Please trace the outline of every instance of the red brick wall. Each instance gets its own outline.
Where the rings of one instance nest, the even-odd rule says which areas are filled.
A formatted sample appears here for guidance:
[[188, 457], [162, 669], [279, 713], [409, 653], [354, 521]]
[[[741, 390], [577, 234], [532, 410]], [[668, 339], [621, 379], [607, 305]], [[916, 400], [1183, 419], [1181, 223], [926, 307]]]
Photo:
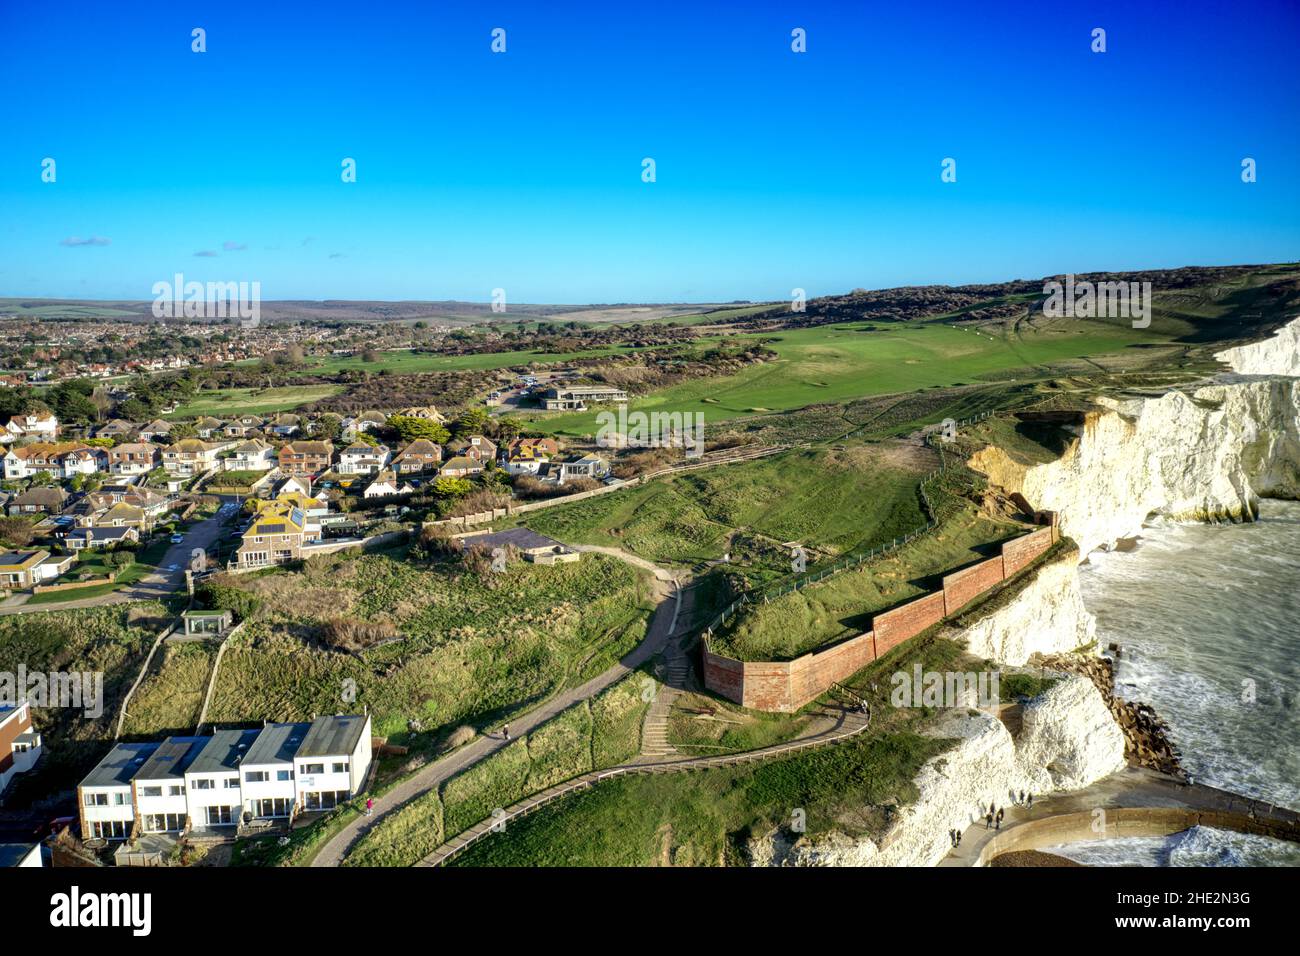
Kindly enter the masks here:
[[870, 631], [815, 654], [809, 654], [792, 662], [791, 675], [791, 693], [793, 710], [820, 696], [832, 683], [843, 681], [876, 659], [875, 634]]
[[1003, 560], [1000, 555], [943, 577], [943, 593], [945, 597], [945, 613], [951, 615], [984, 592], [995, 586], [1003, 580]]
[[736, 703], [743, 703], [744, 666], [740, 661], [713, 654], [707, 650], [707, 644], [703, 653], [704, 681], [707, 688]]
[[1053, 539], [1053, 527], [1046, 527], [1003, 544], [1002, 555], [1004, 577], [1009, 577], [1027, 565], [1051, 546]]
[[892, 648], [939, 622], [945, 615], [944, 592], [938, 591], [924, 596], [885, 613], [873, 617], [873, 629], [875, 636], [875, 649], [878, 656], [883, 656]]
[[745, 662], [743, 666], [743, 705], [763, 711], [786, 712], [794, 710], [791, 693], [791, 662]]

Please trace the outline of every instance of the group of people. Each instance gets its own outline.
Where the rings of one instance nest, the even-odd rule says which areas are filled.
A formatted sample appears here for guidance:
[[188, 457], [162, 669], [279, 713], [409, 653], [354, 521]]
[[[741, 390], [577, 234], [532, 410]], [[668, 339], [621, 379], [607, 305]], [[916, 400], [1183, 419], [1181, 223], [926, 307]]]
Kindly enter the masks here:
[[[987, 811], [981, 811], [985, 824], [985, 829], [994, 829], [1000, 831], [1001, 824], [1005, 816], [1005, 809], [998, 807], [995, 803], [991, 803]], [[1033, 793], [1026, 791], [1018, 791], [1012, 795], [1013, 802], [1017, 805], [1032, 809], [1033, 803]], [[949, 829], [948, 834], [951, 845], [954, 849], [960, 847], [963, 832], [959, 829]]]

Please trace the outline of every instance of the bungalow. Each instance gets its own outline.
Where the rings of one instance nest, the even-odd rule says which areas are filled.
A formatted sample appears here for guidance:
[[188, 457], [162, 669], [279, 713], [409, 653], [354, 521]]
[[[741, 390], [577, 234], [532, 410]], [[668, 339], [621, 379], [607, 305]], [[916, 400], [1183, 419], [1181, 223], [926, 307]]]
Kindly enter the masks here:
[[328, 441], [298, 441], [288, 443], [281, 448], [278, 455], [279, 469], [288, 475], [306, 475], [315, 476], [329, 470], [333, 457], [333, 445]]
[[130, 422], [119, 418], [111, 420], [94, 428], [91, 435], [96, 438], [106, 438], [115, 439], [128, 437], [136, 430], [136, 426]]
[[395, 416], [427, 419], [444, 425], [447, 419], [433, 404], [425, 406], [407, 407], [394, 412]]
[[9, 515], [46, 513], [57, 514], [62, 511], [69, 496], [67, 492], [58, 487], [35, 487], [17, 495], [8, 502], [7, 508]]
[[439, 445], [427, 439], [418, 439], [411, 442], [394, 457], [392, 463], [393, 469], [399, 474], [413, 474], [436, 471], [438, 465], [442, 459], [442, 450]]
[[184, 772], [185, 789], [191, 828], [235, 826], [240, 822], [242, 811], [239, 765], [259, 734], [259, 730], [218, 730], [209, 737]]
[[372, 446], [358, 442], [343, 449], [340, 455], [337, 470], [340, 474], [375, 474], [387, 466], [391, 458], [390, 450], [384, 445]]
[[223, 460], [224, 469], [230, 471], [268, 471], [274, 467], [275, 449], [267, 442], [261, 439], [254, 438], [236, 446], [231, 456]]
[[399, 485], [399, 481], [393, 470], [386, 469], [379, 472], [374, 479], [363, 491], [363, 498], [367, 499], [411, 494], [414, 490], [410, 484]]
[[231, 441], [206, 442], [194, 438], [181, 440], [163, 449], [162, 456], [162, 465], [170, 476], [187, 477], [208, 472], [217, 468], [219, 454], [233, 447], [235, 443]]
[[301, 421], [298, 415], [284, 413], [267, 420], [264, 430], [268, 433], [278, 438], [289, 438], [301, 431]]
[[438, 475], [452, 477], [461, 477], [481, 473], [485, 467], [481, 461], [464, 456], [457, 456], [447, 461], [439, 470]]
[[91, 550], [117, 546], [129, 541], [138, 543], [139, 533], [134, 527], [88, 527], [75, 529], [67, 534], [65, 542], [71, 551]]
[[194, 423], [195, 433], [200, 439], [209, 439], [221, 432], [224, 427], [224, 423], [220, 420], [209, 416], [201, 418]]
[[161, 419], [157, 419], [140, 428], [137, 438], [145, 442], [153, 442], [168, 439], [174, 427], [171, 423]]
[[29, 588], [58, 575], [58, 570], [50, 572], [56, 562], [52, 562], [50, 552], [38, 549], [30, 550], [0, 552], [0, 588], [15, 589]]
[[384, 425], [388, 417], [379, 412], [364, 412], [355, 417], [342, 419], [340, 436], [344, 441], [353, 442], [362, 434]]
[[159, 744], [152, 742], [138, 743], [117, 743], [79, 785], [77, 791], [82, 839], [124, 840], [132, 834], [135, 822], [132, 781], [139, 770], [158, 748]]
[[33, 439], [51, 441], [57, 438], [59, 431], [58, 419], [47, 411], [11, 416], [0, 431], [0, 444], [23, 439]]
[[22, 698], [8, 703], [0, 702], [0, 795], [2, 795], [10, 783], [18, 774], [30, 771], [39, 759], [42, 752], [42, 742], [40, 734], [32, 726], [29, 703]]
[[108, 450], [108, 470], [112, 475], [127, 476], [147, 474], [157, 466], [160, 460], [160, 451], [157, 445], [145, 442], [134, 442], [121, 444]]
[[538, 476], [541, 480], [562, 484], [577, 478], [602, 479], [610, 475], [610, 466], [607, 460], [596, 454], [576, 454], [560, 461], [551, 461], [538, 470]]

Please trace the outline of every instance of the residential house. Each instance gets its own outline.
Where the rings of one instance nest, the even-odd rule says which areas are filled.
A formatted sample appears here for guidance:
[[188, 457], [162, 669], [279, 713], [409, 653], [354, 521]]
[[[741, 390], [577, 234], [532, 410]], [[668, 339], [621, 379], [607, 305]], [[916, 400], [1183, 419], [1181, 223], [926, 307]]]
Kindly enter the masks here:
[[442, 449], [438, 444], [426, 439], [417, 439], [407, 445], [392, 459], [392, 467], [399, 475], [429, 473], [436, 471], [442, 459]]
[[328, 810], [360, 791], [365, 782], [372, 758], [371, 721], [368, 715], [341, 715], [315, 719], [294, 756], [294, 774], [298, 805], [301, 810]]
[[328, 441], [294, 441], [286, 444], [280, 448], [278, 455], [278, 463], [281, 471], [290, 475], [306, 475], [314, 477], [329, 470], [333, 457], [333, 445]]
[[410, 484], [401, 484], [393, 470], [385, 469], [376, 474], [375, 479], [363, 490], [363, 498], [367, 499], [411, 494], [414, 490]]
[[154, 742], [120, 743], [115, 744], [100, 762], [82, 781], [77, 790], [82, 839], [124, 840], [133, 834], [135, 821], [132, 781], [136, 774], [160, 745]]
[[29, 588], [56, 577], [61, 572], [55, 569], [59, 562], [52, 561], [50, 552], [40, 549], [0, 552], [0, 588], [12, 590]]
[[134, 476], [146, 474], [155, 469], [161, 460], [160, 449], [156, 445], [145, 442], [131, 442], [118, 445], [108, 450], [108, 470], [112, 475], [125, 476]]
[[196, 438], [181, 440], [164, 448], [162, 452], [162, 463], [168, 474], [178, 477], [189, 477], [213, 470], [218, 466], [219, 455], [233, 447], [236, 443], [232, 441], [206, 442]]
[[312, 725], [307, 722], [294, 723], [268, 723], [263, 728], [241, 765], [243, 810], [253, 819], [266, 820], [291, 818], [298, 803], [297, 785], [294, 774], [294, 759]]
[[133, 527], [119, 527], [81, 527], [68, 532], [64, 539], [68, 548], [73, 551], [80, 551], [114, 547], [129, 542], [139, 542], [139, 532]]
[[28, 701], [21, 698], [14, 702], [0, 704], [0, 796], [4, 793], [7, 787], [18, 774], [30, 771], [39, 759], [43, 748], [40, 734], [33, 728]]
[[521, 437], [513, 440], [509, 446], [509, 456], [514, 456], [530, 454], [549, 459], [558, 456], [560, 450], [558, 442], [554, 438], [548, 437]]
[[75, 442], [53, 443], [40, 442], [9, 449], [4, 457], [4, 470], [6, 479], [28, 478], [40, 472], [47, 472], [61, 480], [80, 474], [91, 474], [108, 470], [109, 455], [105, 449]]
[[[235, 554], [233, 564], [239, 569], [263, 567], [288, 563], [300, 559], [302, 547], [312, 539], [309, 535], [308, 522], [305, 512], [290, 502], [271, 501], [259, 511], [243, 535], [241, 543]], [[320, 531], [317, 523], [315, 532], [318, 539]]]
[[258, 438], [254, 438], [240, 444], [235, 447], [231, 456], [223, 460], [224, 469], [228, 471], [268, 471], [275, 466], [275, 449], [267, 442]]
[[458, 439], [448, 443], [447, 450], [457, 456], [462, 456], [477, 461], [486, 463], [496, 459], [498, 452], [497, 445], [489, 439], [481, 435], [472, 435], [465, 439]]
[[549, 387], [542, 396], [543, 407], [548, 410], [579, 411], [586, 410], [588, 403], [626, 402], [628, 398], [627, 392], [622, 389], [605, 385], [593, 385], [589, 386]]
[[299, 433], [302, 428], [301, 419], [296, 414], [284, 413], [267, 420], [263, 430], [278, 438], [290, 438]]
[[340, 453], [337, 470], [340, 475], [375, 474], [387, 466], [391, 458], [390, 450], [385, 445], [371, 446], [357, 441], [343, 449]]
[[562, 460], [548, 462], [539, 468], [537, 476], [540, 480], [560, 484], [579, 478], [586, 478], [601, 480], [609, 476], [610, 472], [609, 462], [601, 456], [593, 454], [576, 454]]
[[136, 426], [131, 422], [118, 418], [109, 421], [95, 427], [92, 431], [92, 437], [99, 438], [119, 439], [127, 437], [136, 431]]
[[6, 504], [9, 515], [45, 513], [50, 514], [57, 514], [63, 510], [69, 496], [67, 492], [58, 487], [34, 487], [15, 496]]
[[355, 442], [361, 434], [368, 432], [385, 424], [387, 420], [387, 416], [380, 412], [364, 412], [357, 416], [343, 419], [340, 424], [341, 431], [340, 436], [344, 441]]
[[[130, 524], [143, 531], [152, 525], [152, 521], [170, 510], [171, 504], [167, 497], [152, 489], [132, 485], [112, 484], [103, 486], [85, 495], [85, 499], [96, 509], [93, 517], [98, 518], [103, 514], [104, 522], [93, 520], [89, 524], [105, 523], [111, 526]], [[137, 517], [128, 512], [111, 510], [118, 505], [127, 505], [139, 512]]]
[[255, 730], [217, 730], [205, 743], [184, 772], [188, 809], [191, 828], [204, 828], [234, 826], [240, 822], [242, 811], [240, 764], [260, 732]]
[[58, 419], [51, 412], [35, 412], [26, 414], [11, 416], [0, 431], [0, 444], [25, 439], [32, 439], [51, 442], [57, 438], [59, 433]]
[[448, 460], [439, 470], [439, 475], [449, 477], [463, 477], [480, 473], [485, 470], [484, 462], [464, 456], [457, 456]]
[[141, 428], [136, 436], [143, 442], [156, 442], [168, 440], [174, 427], [171, 423], [161, 419], [156, 419]]
[[264, 419], [254, 415], [246, 415], [237, 417], [225, 423], [221, 430], [224, 435], [229, 438], [243, 438], [260, 431], [265, 423]]
[[224, 423], [219, 419], [208, 416], [199, 419], [194, 423], [195, 433], [199, 439], [210, 439], [215, 435], [219, 435], [224, 427]]
[[185, 774], [211, 738], [190, 736], [186, 737], [169, 737], [145, 760], [131, 780], [134, 822], [141, 833], [179, 833], [185, 830], [189, 822], [189, 805]]

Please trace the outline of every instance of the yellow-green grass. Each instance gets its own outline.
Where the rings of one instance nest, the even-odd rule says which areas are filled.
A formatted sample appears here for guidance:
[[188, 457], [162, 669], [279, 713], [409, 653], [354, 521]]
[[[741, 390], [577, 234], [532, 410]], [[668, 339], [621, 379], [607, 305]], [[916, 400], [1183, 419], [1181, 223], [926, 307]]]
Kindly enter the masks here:
[[133, 696], [123, 728], [124, 735], [152, 736], [192, 733], [197, 723], [216, 651], [215, 644], [203, 642], [168, 643], [156, 656], [149, 674]]
[[577, 503], [551, 508], [525, 519], [530, 528], [566, 541], [620, 547], [657, 563], [695, 563], [731, 553], [733, 567], [761, 571], [761, 576], [789, 574], [792, 541], [812, 552], [811, 560], [877, 544], [904, 534], [926, 521], [917, 492], [921, 479], [939, 463], [932, 453], [907, 445], [890, 443], [832, 448], [798, 449], [749, 462], [670, 476]]
[[704, 694], [686, 693], [674, 699], [668, 722], [668, 739], [675, 749], [684, 754], [704, 757], [764, 748], [793, 739], [806, 729], [813, 718], [803, 711], [792, 714], [765, 713], [748, 709]]
[[526, 797], [595, 769], [603, 769], [628, 761], [638, 752], [641, 722], [648, 704], [643, 698], [644, 675], [631, 674], [590, 701], [581, 702], [446, 782], [440, 791], [429, 791], [382, 820], [359, 842], [345, 861], [348, 866], [411, 866], [451, 837]]
[[872, 615], [938, 588], [943, 575], [996, 552], [998, 544], [1028, 530], [1025, 525], [981, 512], [973, 503], [960, 499], [940, 526], [888, 555], [763, 602], [751, 603], [714, 634], [710, 647], [715, 653], [752, 661], [793, 659], [804, 653], [869, 630]]
[[342, 391], [343, 386], [330, 384], [284, 386], [265, 388], [229, 388], [200, 391], [192, 398], [164, 417], [171, 419], [183, 419], [208, 416], [220, 418], [249, 414], [258, 415], [289, 411], [302, 405], [328, 398]]
[[[482, 725], [530, 708], [565, 687], [574, 686], [608, 668], [644, 638], [652, 606], [650, 575], [614, 559], [589, 554], [575, 564], [540, 566], [520, 562], [486, 580], [460, 570], [459, 561], [424, 568], [382, 553], [359, 557], [341, 555], [309, 560], [304, 570], [235, 581], [239, 587], [256, 595], [262, 604], [224, 656], [209, 717], [216, 721], [299, 720], [340, 709], [346, 688], [356, 688], [348, 706], [370, 708], [376, 732], [420, 747], [431, 745], [460, 724]], [[390, 624], [403, 640], [356, 654], [326, 650], [318, 642], [321, 625], [337, 616], [353, 621]], [[417, 721], [423, 731], [408, 735], [408, 721]]]
[[[779, 356], [775, 360], [754, 365], [729, 376], [693, 380], [632, 400], [631, 410], [703, 414], [707, 438], [708, 423], [878, 394], [890, 394], [992, 379], [1036, 374], [1034, 367], [1084, 355], [1117, 351], [1137, 344], [1164, 341], [1163, 335], [1097, 322], [1079, 321], [1023, 334], [988, 335], [950, 325], [932, 324], [877, 326], [867, 323], [850, 323], [784, 331], [768, 335], [748, 334], [715, 339], [732, 344], [745, 339], [765, 341]], [[598, 427], [597, 410], [579, 413], [526, 416], [531, 426], [545, 431], [573, 435], [594, 434]]]

